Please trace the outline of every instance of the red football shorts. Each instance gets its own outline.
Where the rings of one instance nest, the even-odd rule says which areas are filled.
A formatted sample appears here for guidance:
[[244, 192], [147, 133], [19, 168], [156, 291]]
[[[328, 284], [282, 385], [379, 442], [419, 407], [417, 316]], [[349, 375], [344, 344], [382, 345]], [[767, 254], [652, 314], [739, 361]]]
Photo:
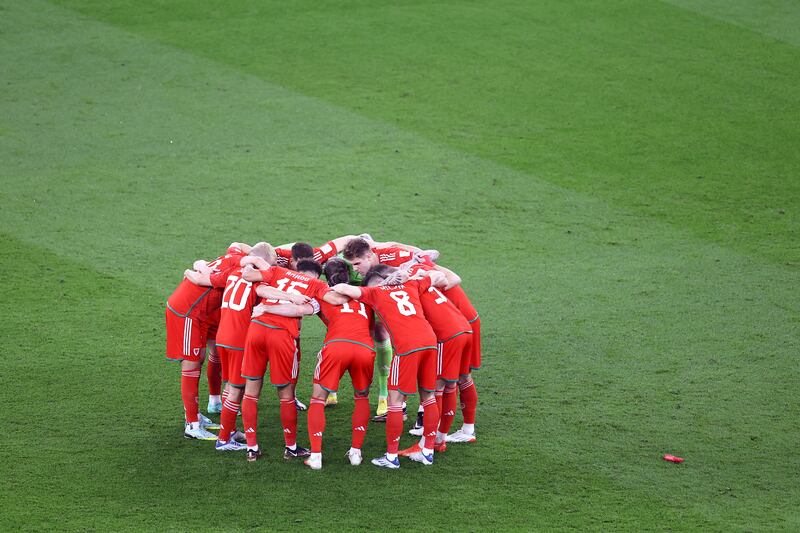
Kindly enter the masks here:
[[361, 393], [368, 391], [372, 381], [374, 366], [375, 352], [366, 346], [349, 342], [333, 342], [324, 346], [318, 355], [318, 359], [314, 374], [314, 382], [330, 392], [338, 392], [339, 382], [345, 371], [349, 372], [352, 382], [354, 391]]
[[267, 327], [256, 323], [251, 323], [246, 339], [244, 356], [242, 364], [241, 376], [247, 379], [262, 379], [269, 364], [270, 382], [274, 385], [280, 387], [287, 385], [296, 381], [299, 372], [299, 361], [297, 357], [298, 352], [296, 339], [289, 334], [286, 330]]
[[388, 378], [388, 390], [397, 390], [407, 395], [416, 393], [418, 385], [420, 390], [431, 392], [435, 391], [437, 356], [438, 352], [434, 349], [427, 349], [401, 356], [393, 355]]
[[437, 378], [452, 382], [457, 382], [465, 360], [468, 368], [471, 360], [472, 351], [471, 347], [472, 343], [471, 334], [465, 333], [452, 338], [446, 341], [438, 343], [437, 366]]
[[167, 308], [165, 312], [166, 320], [166, 357], [172, 360], [179, 361], [185, 360], [195, 362], [200, 362], [204, 360], [208, 328], [206, 323], [194, 318], [178, 316]]
[[244, 350], [238, 350], [217, 345], [217, 351], [221, 364], [222, 376], [222, 380], [241, 389], [245, 384], [245, 379], [241, 376], [244, 354]]
[[[469, 366], [470, 371], [480, 369], [482, 361], [481, 360], [481, 345], [480, 322], [479, 316], [475, 321], [470, 324], [473, 330], [471, 352], [471, 359]], [[462, 372], [464, 375], [470, 372]]]

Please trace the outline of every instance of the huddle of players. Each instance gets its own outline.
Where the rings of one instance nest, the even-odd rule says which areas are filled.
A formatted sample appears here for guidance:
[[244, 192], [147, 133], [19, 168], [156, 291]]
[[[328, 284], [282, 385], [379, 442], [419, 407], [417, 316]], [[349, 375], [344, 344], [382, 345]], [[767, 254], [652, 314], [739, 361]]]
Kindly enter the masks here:
[[[399, 468], [398, 454], [430, 466], [435, 451], [444, 452], [447, 442], [475, 442], [474, 420], [477, 396], [470, 370], [480, 367], [480, 320], [454, 273], [433, 263], [438, 254], [403, 245], [382, 245], [360, 237], [345, 236], [314, 249], [301, 242], [290, 250], [260, 243], [252, 247], [234, 242], [223, 256], [210, 263], [197, 261], [167, 302], [167, 358], [182, 361], [181, 389], [186, 421], [184, 436], [215, 441], [217, 450], [247, 450], [247, 459], [254, 462], [262, 455], [257, 441], [258, 401], [267, 367], [280, 400], [280, 417], [285, 441], [284, 458], [307, 457], [305, 463], [313, 469], [322, 468], [322, 438], [325, 427], [324, 406], [329, 393], [336, 392], [344, 371], [350, 373], [354, 391], [351, 449], [346, 454], [353, 466], [362, 463], [361, 449], [370, 415], [368, 395], [375, 361], [375, 339], [390, 338], [394, 353], [388, 363], [378, 362], [379, 375], [387, 367], [386, 454], [371, 461], [379, 467]], [[297, 445], [297, 408], [295, 393], [300, 360], [299, 339], [301, 317], [317, 313], [328, 328], [323, 346], [318, 355], [308, 416], [311, 451]], [[201, 415], [198, 409], [198, 381], [207, 343], [216, 348], [225, 383], [219, 427]], [[419, 392], [422, 412], [421, 443], [399, 452], [405, 396]], [[455, 413], [458, 389], [465, 423], [462, 429], [448, 436]], [[245, 433], [236, 430], [236, 418], [240, 408]], [[351, 285], [351, 278], [362, 276], [362, 286]], [[340, 249], [349, 264], [335, 256]], [[220, 429], [216, 436], [207, 429]], [[328, 283], [319, 279], [323, 273]]]

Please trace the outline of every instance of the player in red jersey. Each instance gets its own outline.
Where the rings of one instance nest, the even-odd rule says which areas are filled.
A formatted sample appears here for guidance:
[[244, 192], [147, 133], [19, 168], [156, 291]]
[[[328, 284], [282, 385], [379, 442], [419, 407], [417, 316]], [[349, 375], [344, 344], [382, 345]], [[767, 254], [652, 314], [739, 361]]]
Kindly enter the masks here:
[[421, 452], [410, 455], [411, 459], [430, 466], [433, 462], [433, 449], [435, 430], [438, 426], [438, 410], [435, 397], [437, 344], [436, 336], [426, 318], [420, 300], [420, 294], [432, 286], [442, 287], [446, 285], [446, 279], [440, 272], [434, 272], [421, 280], [409, 280], [404, 283], [394, 283], [392, 276], [379, 266], [368, 272], [364, 280], [366, 287], [357, 287], [345, 284], [339, 284], [333, 287], [334, 291], [360, 301], [372, 307], [380, 316], [389, 333], [394, 351], [389, 373], [389, 407], [386, 425], [387, 453], [371, 462], [377, 466], [391, 468], [400, 468], [397, 455], [402, 425], [402, 406], [406, 396], [415, 393], [419, 387], [420, 398], [426, 414], [426, 440]]
[[[398, 266], [412, 258], [414, 251], [419, 251], [419, 249], [395, 243], [377, 243], [371, 240], [368, 235], [349, 239], [343, 249], [342, 256], [351, 263], [354, 269], [359, 275], [363, 276], [373, 267], [382, 263]], [[388, 332], [381, 322], [376, 322], [372, 332], [375, 340], [377, 376], [379, 391], [375, 421], [385, 422], [388, 410], [388, 379], [392, 350]]]
[[[263, 306], [265, 311], [288, 316], [308, 315], [318, 311], [321, 318], [328, 328], [323, 346], [319, 353], [314, 375], [314, 382], [311, 403], [308, 413], [308, 429], [311, 446], [311, 455], [304, 463], [313, 469], [322, 469], [322, 439], [326, 424], [324, 408], [327, 396], [337, 391], [341, 377], [348, 372], [352, 381], [354, 392], [354, 409], [352, 417], [352, 427], [351, 446], [346, 455], [352, 465], [357, 466], [362, 462], [361, 448], [365, 437], [370, 415], [369, 400], [369, 388], [372, 380], [375, 354], [370, 330], [373, 314], [371, 309], [357, 300], [352, 300], [340, 305], [333, 305], [323, 300], [318, 302], [319, 307], [315, 310], [312, 304], [297, 305], [291, 304]], [[325, 264], [324, 273], [330, 286], [349, 282], [349, 271], [345, 262], [335, 257]]]
[[[478, 396], [471, 372], [481, 367], [481, 325], [480, 316], [460, 285], [456, 285], [444, 291], [444, 295], [459, 309], [470, 324], [473, 331], [470, 357], [463, 360], [460, 368], [458, 386], [461, 401], [460, 405], [464, 421], [461, 429], [446, 437], [446, 442], [476, 442], [475, 424]], [[414, 247], [399, 243], [391, 243], [391, 247], [384, 245], [382, 248], [364, 240], [355, 239], [349, 242], [344, 251], [345, 258], [349, 260], [360, 273], [385, 259], [387, 264], [408, 268], [415, 263], [434, 264], [430, 261], [438, 257], [438, 252], [428, 253]], [[400, 250], [413, 251], [412, 260], [398, 265], [407, 256], [400, 257]], [[424, 422], [424, 417], [420, 412], [415, 429], [420, 428]], [[448, 272], [443, 266], [435, 265], [436, 269]], [[393, 250], [396, 256], [390, 255]]]
[[[247, 334], [241, 374], [246, 380], [242, 410], [248, 449], [247, 460], [256, 461], [261, 455], [257, 440], [258, 400], [263, 384], [263, 377], [269, 365], [271, 383], [275, 386], [281, 403], [280, 414], [285, 442], [284, 458], [308, 456], [310, 452], [296, 444], [297, 414], [294, 403], [296, 378], [298, 374], [297, 346], [299, 334], [300, 319], [295, 317], [285, 317], [263, 312], [253, 318]], [[317, 278], [322, 272], [318, 263], [304, 260], [297, 263], [297, 272], [281, 267], [260, 264], [258, 270], [248, 267], [243, 270], [243, 278], [248, 281], [266, 284], [283, 292], [302, 295], [336, 304], [344, 303], [347, 299], [332, 292], [328, 286]], [[258, 286], [257, 293], [266, 297], [261, 301], [268, 306], [287, 302], [270, 298], [263, 291], [263, 286]]]
[[[181, 394], [185, 415], [185, 437], [214, 441], [217, 437], [205, 429], [219, 428], [199, 413], [198, 402], [198, 394], [200, 373], [206, 354], [206, 346], [210, 329], [216, 328], [219, 318], [219, 309], [221, 302], [221, 291], [196, 285], [185, 277], [168, 299], [165, 313], [166, 325], [166, 354], [168, 359], [181, 362]], [[203, 261], [195, 261], [194, 266], [209, 272], [234, 260], [233, 258], [243, 255], [241, 243], [233, 243], [228, 249], [227, 253], [210, 263]]]
[[[241, 279], [242, 264], [250, 264], [257, 260], [265, 261], [270, 266], [277, 260], [274, 250], [268, 243], [260, 243], [253, 247], [250, 255], [242, 258], [239, 265], [229, 269], [209, 274], [187, 273], [187, 278], [197, 284], [224, 288], [221, 307], [221, 315], [216, 344], [222, 363], [222, 375], [227, 384], [223, 395], [224, 399], [220, 423], [221, 428], [216, 443], [216, 449], [222, 451], [247, 449], [240, 444], [231, 436], [239, 433], [235, 431], [237, 413], [240, 407], [245, 381], [241, 376], [241, 369], [246, 337], [251, 319], [251, 313], [259, 297], [252, 282]], [[261, 292], [276, 298], [284, 298], [297, 303], [305, 302], [306, 298], [298, 295], [288, 294], [271, 287], [262, 287]]]
[[[462, 279], [447, 269], [445, 276], [448, 284], [440, 290], [436, 287], [431, 287], [419, 296], [426, 317], [437, 337], [438, 345], [436, 400], [440, 415], [439, 427], [436, 431], [436, 439], [433, 447], [436, 452], [443, 452], [446, 448], [445, 438], [455, 416], [457, 383], [459, 378], [459, 370], [462, 359], [469, 359], [471, 351], [472, 329], [464, 316], [447, 298], [442, 292], [459, 284]], [[412, 429], [410, 433], [423, 436], [421, 442], [401, 451], [400, 455], [408, 456], [419, 451], [424, 443], [423, 429], [421, 426], [418, 433]], [[426, 274], [434, 268], [424, 264], [416, 264], [409, 269], [411, 275]]]

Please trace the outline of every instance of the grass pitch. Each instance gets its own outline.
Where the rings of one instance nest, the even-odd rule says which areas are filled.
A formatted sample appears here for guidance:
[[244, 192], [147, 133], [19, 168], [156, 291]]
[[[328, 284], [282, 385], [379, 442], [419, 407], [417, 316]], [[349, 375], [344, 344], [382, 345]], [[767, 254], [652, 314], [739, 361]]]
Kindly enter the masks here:
[[[0, 400], [6, 413], [0, 491], [0, 529], [73, 530], [415, 529], [798, 530], [799, 524], [798, 398], [800, 145], [800, 13], [791, 0], [717, 2], [710, 0], [590, 2], [239, 2], [203, 6], [194, 2], [0, 1], [0, 249], [4, 276]], [[454, 446], [430, 469], [405, 464], [399, 473], [346, 464], [351, 391], [328, 416], [324, 469], [318, 473], [280, 459], [277, 400], [265, 389], [260, 406], [265, 460], [253, 464], [182, 438], [177, 368], [163, 362], [163, 303], [194, 258], [217, 256], [230, 240], [320, 243], [330, 237], [360, 231], [441, 250], [443, 263], [459, 272], [483, 318], [485, 367], [475, 376], [480, 396], [477, 446]], [[310, 390], [311, 360], [324, 334], [319, 323], [306, 320], [301, 398]], [[383, 446], [383, 425], [370, 426], [364, 456], [379, 455]], [[682, 466], [663, 462], [664, 452], [687, 458]]]

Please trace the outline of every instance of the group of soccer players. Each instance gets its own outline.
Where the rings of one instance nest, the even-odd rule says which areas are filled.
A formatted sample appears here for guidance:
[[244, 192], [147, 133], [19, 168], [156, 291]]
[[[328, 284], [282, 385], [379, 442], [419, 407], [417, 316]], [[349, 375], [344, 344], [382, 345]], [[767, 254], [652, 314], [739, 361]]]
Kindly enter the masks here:
[[[386, 422], [386, 454], [371, 461], [379, 467], [400, 468], [399, 454], [426, 465], [433, 464], [434, 452], [444, 452], [449, 442], [474, 442], [477, 393], [470, 373], [481, 365], [480, 318], [460, 285], [460, 276], [435, 262], [439, 253], [397, 243], [377, 243], [368, 235], [339, 237], [316, 249], [302, 242], [274, 248], [267, 243], [232, 243], [224, 255], [210, 262], [197, 260], [168, 300], [166, 312], [167, 358], [181, 363], [181, 393], [185, 416], [184, 437], [215, 441], [217, 451], [246, 450], [247, 461], [257, 461], [262, 454], [258, 442], [258, 403], [266, 370], [280, 400], [280, 417], [284, 438], [284, 458], [303, 457], [311, 469], [322, 469], [322, 439], [325, 428], [325, 406], [335, 404], [340, 378], [348, 372], [354, 389], [351, 446], [346, 455], [353, 466], [362, 463], [361, 449], [370, 419], [369, 391], [376, 365], [380, 392], [374, 421]], [[298, 411], [307, 409], [295, 396], [300, 362], [300, 329], [302, 317], [317, 313], [328, 329], [317, 358], [307, 421], [310, 450], [297, 444]], [[418, 392], [421, 397], [417, 423], [410, 433], [421, 437], [420, 442], [405, 450], [399, 450], [407, 396]], [[198, 392], [201, 366], [208, 359], [209, 412], [221, 414], [217, 425], [199, 412]], [[462, 429], [448, 435], [456, 412], [458, 394], [464, 421]], [[237, 430], [237, 415], [241, 413], [243, 431]]]

